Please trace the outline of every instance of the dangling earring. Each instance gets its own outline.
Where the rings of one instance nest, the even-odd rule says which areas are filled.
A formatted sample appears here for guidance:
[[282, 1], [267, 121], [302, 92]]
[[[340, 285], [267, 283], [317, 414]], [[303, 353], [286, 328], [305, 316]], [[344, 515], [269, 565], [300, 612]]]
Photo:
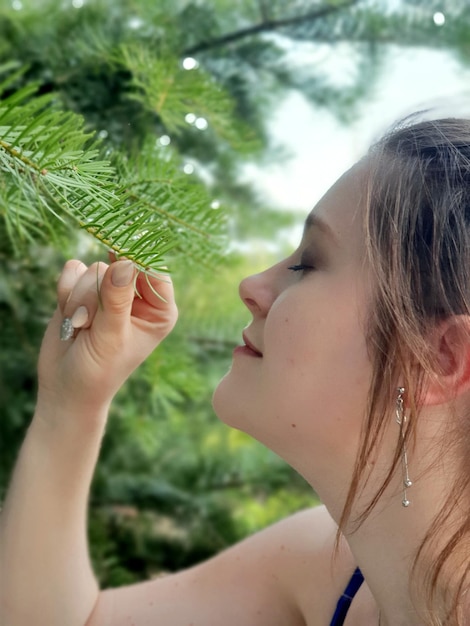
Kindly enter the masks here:
[[403, 405], [403, 396], [406, 390], [402, 387], [397, 388], [396, 413], [396, 421], [400, 428], [400, 434], [402, 441], [402, 464], [403, 486], [403, 498], [402, 503], [403, 507], [407, 507], [411, 504], [407, 496], [407, 489], [412, 486], [412, 482], [410, 479], [408, 469], [408, 460], [406, 447], [405, 436], [403, 428], [406, 422], [406, 418]]

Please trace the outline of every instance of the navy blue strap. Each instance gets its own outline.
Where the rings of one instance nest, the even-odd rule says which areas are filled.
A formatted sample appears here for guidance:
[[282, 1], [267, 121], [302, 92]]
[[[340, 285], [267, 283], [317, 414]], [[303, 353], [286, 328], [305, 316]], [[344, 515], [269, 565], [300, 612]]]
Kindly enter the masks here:
[[331, 622], [330, 621], [330, 626], [342, 626], [353, 599], [364, 580], [364, 578], [359, 568], [356, 568], [344, 592], [337, 603], [336, 609]]

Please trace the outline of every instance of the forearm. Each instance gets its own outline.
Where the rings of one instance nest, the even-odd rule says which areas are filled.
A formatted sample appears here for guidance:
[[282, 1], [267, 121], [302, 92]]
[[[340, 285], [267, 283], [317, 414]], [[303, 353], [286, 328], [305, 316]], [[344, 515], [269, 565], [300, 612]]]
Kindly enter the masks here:
[[89, 490], [103, 434], [106, 410], [104, 415], [93, 421], [94, 427], [90, 428], [90, 420], [70, 419], [70, 415], [57, 416], [57, 420], [43, 420], [40, 414], [35, 415], [22, 447], [0, 519], [0, 623], [4, 626], [29, 626], [40, 623], [49, 626], [83, 626], [92, 611], [98, 595], [98, 586], [89, 561], [87, 539], [87, 507]]

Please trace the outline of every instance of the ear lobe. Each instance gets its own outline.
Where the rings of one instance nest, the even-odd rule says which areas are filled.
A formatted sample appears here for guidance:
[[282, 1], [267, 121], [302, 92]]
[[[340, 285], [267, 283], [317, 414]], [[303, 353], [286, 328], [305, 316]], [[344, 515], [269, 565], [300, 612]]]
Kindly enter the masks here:
[[423, 387], [422, 406], [430, 406], [446, 403], [453, 399], [470, 390], [470, 317], [461, 315], [452, 317], [438, 324], [429, 338], [434, 372], [426, 376]]

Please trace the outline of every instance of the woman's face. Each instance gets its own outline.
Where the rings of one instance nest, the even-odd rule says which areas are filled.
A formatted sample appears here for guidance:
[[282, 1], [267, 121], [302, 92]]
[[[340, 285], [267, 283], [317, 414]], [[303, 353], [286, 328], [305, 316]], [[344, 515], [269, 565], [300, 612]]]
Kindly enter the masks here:
[[252, 320], [244, 332], [244, 345], [235, 350], [231, 369], [220, 383], [214, 395], [214, 409], [223, 421], [250, 434], [280, 455], [310, 481], [321, 497], [323, 481], [335, 482], [346, 491], [345, 475], [350, 476], [356, 453], [372, 370], [365, 338], [370, 287], [364, 259], [364, 239], [361, 222], [360, 190], [361, 166], [355, 166], [330, 189], [308, 217], [300, 246], [291, 256], [263, 272], [244, 279], [240, 286], [240, 296], [252, 315]]

